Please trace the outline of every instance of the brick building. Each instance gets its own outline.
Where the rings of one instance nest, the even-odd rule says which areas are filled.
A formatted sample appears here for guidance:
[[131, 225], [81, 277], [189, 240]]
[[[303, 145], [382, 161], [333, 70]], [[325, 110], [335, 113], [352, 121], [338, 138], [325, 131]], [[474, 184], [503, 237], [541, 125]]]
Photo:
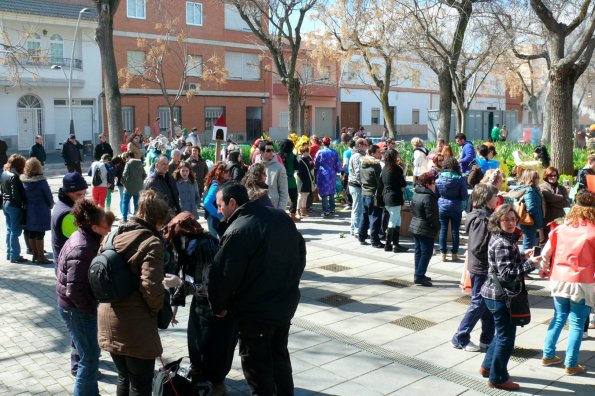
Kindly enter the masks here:
[[[271, 73], [264, 72], [267, 60], [263, 55], [263, 50], [233, 6], [216, 0], [208, 0], [200, 2], [173, 0], [162, 2], [154, 0], [126, 0], [121, 2], [114, 19], [114, 45], [118, 69], [127, 68], [138, 74], [146, 55], [137, 44], [139, 39], [157, 40], [160, 36], [156, 25], [173, 19], [178, 22], [177, 29], [184, 34], [187, 54], [198, 64], [216, 55], [228, 71], [228, 75], [223, 83], [203, 82], [199, 76], [200, 70], [186, 80], [187, 88], [200, 87], [188, 101], [185, 95], [178, 101], [174, 114], [176, 121], [184, 128], [197, 127], [200, 134], [207, 132], [203, 141], [209, 142], [212, 125], [221, 114], [225, 114], [229, 133], [238, 141], [251, 140], [261, 135], [263, 129], [267, 130], [271, 122], [271, 104], [269, 98], [271, 90]], [[169, 130], [170, 121], [169, 112], [161, 91], [157, 85], [143, 84], [138, 81], [132, 81], [128, 88], [122, 91], [122, 105], [124, 129], [139, 128], [148, 132], [158, 116], [160, 129], [164, 132]], [[169, 91], [177, 89], [179, 73], [172, 72], [165, 75]]]

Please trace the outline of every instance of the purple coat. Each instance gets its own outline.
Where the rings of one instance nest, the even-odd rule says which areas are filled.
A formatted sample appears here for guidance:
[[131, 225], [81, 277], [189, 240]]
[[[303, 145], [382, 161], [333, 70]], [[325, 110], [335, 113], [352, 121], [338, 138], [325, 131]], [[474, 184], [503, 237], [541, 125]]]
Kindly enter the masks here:
[[76, 308], [88, 314], [96, 313], [98, 303], [93, 294], [89, 283], [88, 274], [90, 264], [93, 258], [97, 256], [100, 246], [101, 236], [89, 230], [80, 228], [72, 234], [63, 247], [57, 261], [57, 276], [56, 289], [58, 297], [58, 305], [64, 308]]
[[323, 146], [316, 155], [315, 162], [315, 166], [317, 173], [316, 181], [320, 197], [321, 196], [325, 196], [334, 195], [336, 192], [336, 175], [342, 171], [342, 164], [336, 151], [328, 147]]

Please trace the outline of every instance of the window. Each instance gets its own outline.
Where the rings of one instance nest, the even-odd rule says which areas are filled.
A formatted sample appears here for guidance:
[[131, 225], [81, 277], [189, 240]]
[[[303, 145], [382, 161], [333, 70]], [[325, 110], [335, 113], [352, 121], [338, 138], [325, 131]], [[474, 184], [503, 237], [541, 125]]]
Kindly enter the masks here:
[[[161, 132], [169, 131], [171, 126], [170, 124], [169, 107], [158, 107], [158, 114], [160, 118], [160, 128]], [[181, 108], [178, 106], [173, 107], [174, 129], [180, 125], [181, 125]]]
[[202, 4], [193, 2], [186, 2], [186, 25], [202, 26], [203, 22], [202, 17]]
[[132, 106], [122, 106], [122, 120], [123, 128], [130, 131], [134, 130], [134, 107]]
[[127, 51], [127, 65], [129, 73], [136, 75], [143, 75], [145, 71], [145, 65], [144, 67], [145, 57], [145, 53], [141, 51]]
[[251, 30], [248, 25], [241, 17], [235, 5], [227, 3], [225, 5], [225, 29], [232, 30], [249, 31]]
[[94, 104], [94, 100], [92, 99], [81, 99], [80, 101], [80, 105], [83, 106], [93, 106]]
[[50, 39], [50, 60], [52, 64], [56, 64], [63, 65], [64, 63], [63, 48], [64, 48], [63, 44], [63, 40], [61, 36], [57, 34], [53, 34]]
[[371, 111], [371, 124], [374, 125], [379, 125], [380, 117], [380, 109], [378, 108], [372, 108]]
[[302, 69], [302, 73], [301, 73], [303, 81], [305, 82], [309, 82], [313, 81], [313, 70], [312, 66], [308, 65], [303, 65]]
[[281, 128], [288, 128], [288, 112], [280, 112], [279, 115], [279, 123], [278, 127]]
[[127, 0], [127, 17], [137, 19], [146, 19], [146, 0]]
[[419, 124], [420, 120], [420, 111], [416, 109], [413, 109], [412, 112], [412, 124], [417, 125]]
[[31, 58], [36, 58], [41, 56], [41, 40], [40, 36], [36, 33], [33, 33], [27, 40], [27, 50]]
[[225, 52], [225, 66], [228, 71], [228, 79], [251, 80], [260, 80], [260, 59], [258, 54], [234, 52]]
[[322, 66], [319, 71], [320, 75], [320, 78], [323, 79], [329, 80], [330, 78], [330, 66]]
[[187, 76], [196, 77], [201, 77], [202, 75], [202, 62], [203, 64], [202, 56], [190, 55], [188, 55], [187, 64]]
[[57, 106], [66, 106], [67, 104], [67, 100], [63, 99], [55, 99], [54, 101], [54, 105]]
[[205, 126], [205, 130], [208, 134], [212, 129], [218, 118], [223, 114], [225, 114], [225, 107], [205, 107], [204, 110]]

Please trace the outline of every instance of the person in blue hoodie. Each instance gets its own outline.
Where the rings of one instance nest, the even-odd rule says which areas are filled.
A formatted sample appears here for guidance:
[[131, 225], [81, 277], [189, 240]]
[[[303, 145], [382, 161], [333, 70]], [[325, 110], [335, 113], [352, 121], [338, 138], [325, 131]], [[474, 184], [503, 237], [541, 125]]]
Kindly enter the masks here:
[[474, 147], [472, 143], [466, 140], [466, 135], [462, 133], [457, 133], [455, 136], [455, 143], [461, 147], [461, 154], [460, 165], [463, 175], [467, 175], [471, 170], [470, 166], [471, 162], [475, 159], [475, 152]]
[[481, 144], [477, 152], [476, 162], [484, 174], [490, 169], [499, 169], [500, 165], [499, 161], [489, 158], [490, 150], [488, 146], [484, 144]]
[[453, 157], [450, 157], [445, 160], [442, 173], [440, 173], [436, 184], [439, 197], [438, 201], [440, 225], [439, 243], [442, 261], [446, 261], [447, 246], [447, 235], [449, 224], [451, 225], [452, 233], [452, 261], [458, 261], [459, 236], [463, 207], [463, 202], [468, 199], [467, 184], [461, 173], [457, 160]]

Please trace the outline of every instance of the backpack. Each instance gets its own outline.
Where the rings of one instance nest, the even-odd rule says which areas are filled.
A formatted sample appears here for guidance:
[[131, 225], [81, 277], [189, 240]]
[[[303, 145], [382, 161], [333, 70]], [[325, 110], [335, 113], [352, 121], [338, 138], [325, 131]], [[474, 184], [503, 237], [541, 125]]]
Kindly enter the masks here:
[[132, 274], [127, 264], [121, 255], [117, 253], [113, 245], [113, 239], [118, 234], [118, 230], [111, 232], [108, 236], [105, 244], [98, 255], [91, 262], [89, 269], [89, 282], [93, 293], [99, 302], [106, 303], [116, 302], [124, 299], [130, 296], [138, 287], [139, 281], [139, 277]]
[[101, 171], [99, 166], [98, 165], [95, 169], [93, 176], [92, 183], [92, 185], [96, 187], [101, 185], [102, 184]]

